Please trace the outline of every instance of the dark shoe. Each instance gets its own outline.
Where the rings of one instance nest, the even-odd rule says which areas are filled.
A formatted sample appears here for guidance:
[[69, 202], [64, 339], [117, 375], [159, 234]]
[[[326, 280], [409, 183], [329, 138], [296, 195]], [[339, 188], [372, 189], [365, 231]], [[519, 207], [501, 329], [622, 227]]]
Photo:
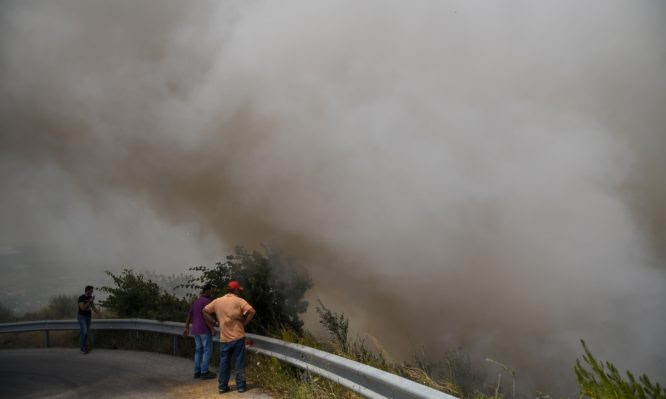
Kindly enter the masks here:
[[213, 379], [217, 377], [216, 373], [215, 373], [208, 371], [206, 373], [202, 373], [200, 376], [202, 380]]
[[243, 393], [247, 390], [246, 389], [245, 387], [241, 387], [237, 389], [237, 392], [239, 393]]
[[83, 354], [87, 354], [89, 353], [88, 349], [81, 349], [81, 353]]
[[195, 379], [199, 379], [201, 377], [201, 373], [199, 372], [195, 372], [193, 378]]
[[230, 389], [227, 385], [227, 387], [219, 387], [219, 392], [220, 394], [225, 393], [230, 391]]

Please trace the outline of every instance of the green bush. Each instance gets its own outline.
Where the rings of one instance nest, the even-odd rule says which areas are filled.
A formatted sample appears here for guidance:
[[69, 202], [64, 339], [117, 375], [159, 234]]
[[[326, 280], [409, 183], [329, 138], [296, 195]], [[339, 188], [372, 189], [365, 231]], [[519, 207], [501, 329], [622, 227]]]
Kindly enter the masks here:
[[183, 285], [190, 281], [194, 277], [190, 274], [181, 273], [179, 274], [163, 275], [153, 271], [147, 271], [142, 273], [145, 279], [149, 279], [158, 285], [162, 289], [179, 297], [186, 297], [191, 294], [189, 290], [184, 289]]
[[206, 283], [211, 283], [218, 288], [216, 294], [222, 294], [229, 281], [236, 280], [245, 288], [241, 295], [251, 304], [256, 311], [256, 315], [253, 321], [248, 327], [248, 331], [269, 335], [276, 335], [284, 328], [293, 330], [300, 334], [303, 332], [303, 322], [299, 316], [307, 310], [308, 303], [303, 300], [304, 294], [311, 286], [311, 282], [305, 270], [298, 268], [291, 262], [279, 253], [266, 248], [264, 253], [254, 251], [250, 252], [239, 246], [235, 250], [235, 254], [227, 256], [226, 261], [216, 263], [215, 267], [198, 266], [190, 269], [201, 273], [200, 277], [192, 278], [185, 286], [189, 288], [199, 288]]
[[583, 359], [590, 371], [577, 359], [574, 368], [575, 372], [580, 388], [581, 396], [596, 399], [616, 398], [631, 399], [666, 399], [666, 389], [662, 388], [659, 384], [653, 384], [646, 375], [639, 376], [638, 382], [633, 374], [628, 371], [626, 380], [622, 377], [615, 366], [609, 362], [604, 363], [596, 359], [589, 350], [584, 341], [581, 340], [582, 345], [585, 352]]
[[136, 318], [153, 319], [163, 321], [170, 321], [183, 322], [189, 309], [189, 304], [186, 299], [177, 297], [163, 290], [154, 282], [150, 279], [146, 280], [141, 274], [135, 274], [132, 270], [126, 269], [118, 276], [108, 271], [106, 272], [113, 280], [115, 287], [103, 287], [99, 289], [109, 294], [107, 298], [100, 303], [106, 310], [113, 312], [117, 318]]

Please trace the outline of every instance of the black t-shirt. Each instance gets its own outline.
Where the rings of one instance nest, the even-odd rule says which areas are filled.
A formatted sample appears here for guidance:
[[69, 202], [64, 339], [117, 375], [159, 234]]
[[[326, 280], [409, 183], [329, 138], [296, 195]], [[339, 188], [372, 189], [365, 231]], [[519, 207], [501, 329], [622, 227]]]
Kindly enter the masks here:
[[80, 306], [78, 306], [79, 304], [83, 302], [87, 302], [91, 297], [84, 294], [79, 297], [77, 305], [78, 313], [80, 315], [91, 317], [91, 309], [89, 308], [85, 310], [81, 310]]

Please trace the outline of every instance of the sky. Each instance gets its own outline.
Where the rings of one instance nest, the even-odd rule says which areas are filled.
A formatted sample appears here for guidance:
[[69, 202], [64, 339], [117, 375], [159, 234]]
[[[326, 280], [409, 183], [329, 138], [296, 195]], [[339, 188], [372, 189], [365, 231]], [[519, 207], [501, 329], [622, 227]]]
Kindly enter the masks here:
[[458, 348], [480, 359], [493, 358], [516, 369], [525, 389], [574, 393], [572, 366], [584, 338], [596, 355], [662, 382], [666, 379], [666, 158], [666, 4], [660, 1], [565, 1], [549, 4], [515, 0], [500, 5], [476, 1], [146, 1], [4, 1], [0, 10], [0, 169], [0, 276], [4, 282], [2, 302], [24, 302], [103, 280], [103, 271], [128, 267], [171, 274], [218, 261], [238, 244], [257, 249], [262, 243], [282, 249], [309, 270], [315, 284], [308, 296], [350, 316], [352, 332], [377, 344], [398, 360], [422, 351], [437, 359]]

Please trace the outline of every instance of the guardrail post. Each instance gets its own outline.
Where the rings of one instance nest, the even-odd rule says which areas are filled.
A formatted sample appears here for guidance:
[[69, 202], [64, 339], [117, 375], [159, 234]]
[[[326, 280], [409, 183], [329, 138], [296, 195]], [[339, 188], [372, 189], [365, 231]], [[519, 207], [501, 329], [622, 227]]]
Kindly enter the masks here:
[[172, 352], [173, 356], [177, 356], [178, 352], [178, 336], [174, 335], [172, 337]]
[[49, 331], [47, 330], [43, 330], [43, 339], [44, 347], [47, 348], [49, 347]]

